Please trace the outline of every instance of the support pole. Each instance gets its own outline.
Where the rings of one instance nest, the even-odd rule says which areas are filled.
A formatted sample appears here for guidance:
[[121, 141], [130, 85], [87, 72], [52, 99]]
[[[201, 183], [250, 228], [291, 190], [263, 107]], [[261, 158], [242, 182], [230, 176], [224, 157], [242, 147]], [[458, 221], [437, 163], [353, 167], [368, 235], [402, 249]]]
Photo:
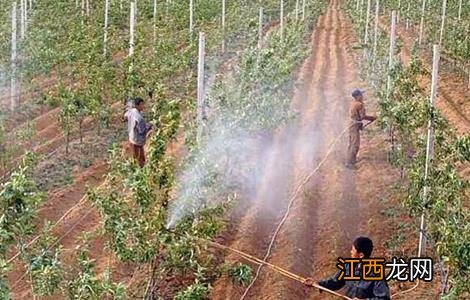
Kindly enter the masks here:
[[225, 53], [225, 22], [226, 4], [226, 0], [222, 0], [222, 36], [222, 53]]
[[153, 5], [153, 40], [155, 46], [156, 40], [156, 32], [157, 14], [157, 0], [154, 0]]
[[295, 9], [295, 20], [298, 21], [299, 11], [299, 0], [296, 0]]
[[302, 20], [305, 20], [305, 14], [306, 4], [306, 0], [302, 0]]
[[259, 12], [259, 18], [258, 35], [258, 48], [261, 49], [262, 45], [263, 27], [263, 7], [260, 7]]
[[82, 0], [81, 3], [81, 16], [83, 17], [85, 14], [85, 0]]
[[205, 114], [205, 106], [204, 83], [204, 71], [205, 61], [204, 63], [205, 55], [205, 35], [202, 31], [199, 34], [199, 41], [198, 62], [198, 66], [197, 89], [197, 117], [198, 127], [197, 142], [200, 143], [203, 131], [204, 121], [206, 117]]
[[283, 41], [284, 25], [284, 0], [281, 0], [280, 9], [280, 30], [281, 42]]
[[169, 4], [170, 6], [169, 0], [166, 0], [165, 16], [166, 19], [168, 19], [169, 15]]
[[400, 23], [401, 13], [400, 14], [401, 8], [401, 0], [398, 0], [397, 16], [397, 24], [399, 24]]
[[468, 81], [467, 88], [470, 92], [470, 68], [467, 68]]
[[136, 12], [136, 3], [135, 1], [131, 1], [130, 12], [130, 33], [129, 52], [129, 56], [131, 56], [134, 54], [135, 46], [135, 36]]
[[388, 73], [389, 73], [387, 81], [387, 96], [390, 95], [391, 89], [391, 78], [390, 71], [392, 70], [394, 63], [395, 50], [396, 34], [396, 12], [394, 9], [392, 12], [391, 28], [390, 35], [389, 61]]
[[[389, 58], [389, 64], [387, 72], [388, 73], [387, 77], [386, 96], [389, 100], [392, 93], [392, 82], [391, 71], [394, 65], [395, 50], [396, 32], [396, 20], [397, 12], [393, 9], [391, 19], [390, 41]], [[395, 143], [394, 124], [389, 122], [388, 127], [388, 131], [389, 137], [391, 142], [390, 153], [395, 153]]]
[[376, 0], [375, 9], [375, 16], [374, 33], [373, 52], [373, 60], [375, 66], [375, 62], [377, 54], [378, 37], [379, 21], [379, 20], [380, 0]]
[[194, 3], [193, 5], [193, 0], [190, 0], [190, 12], [189, 29], [190, 37], [192, 37], [193, 29], [193, 9]]
[[462, 0], [459, 0], [459, 4], [458, 15], [458, 21], [462, 20], [461, 19], [462, 9]]
[[468, 77], [468, 84], [467, 88], [470, 92], [470, 69], [467, 69]]
[[90, 5], [89, 0], [86, 0], [86, 16], [89, 16], [90, 14]]
[[[429, 172], [433, 156], [434, 148], [434, 120], [432, 116], [428, 123], [428, 132], [427, 141], [426, 158], [424, 179], [426, 184], [423, 191], [423, 202], [426, 203], [429, 191], [429, 187], [426, 182], [427, 182], [429, 176]], [[431, 89], [430, 104], [432, 108], [434, 108], [437, 95], [438, 83], [438, 73], [440, 56], [439, 49], [440, 49], [439, 45], [433, 45], [433, 65], [432, 76]], [[426, 241], [426, 237], [424, 233], [426, 228], [425, 221], [425, 216], [424, 211], [421, 216], [420, 233], [418, 253], [418, 257], [425, 255]]]
[[25, 33], [23, 34], [26, 34], [28, 26], [28, 5], [27, 0], [24, 0], [24, 29]]
[[406, 25], [405, 30], [408, 31], [409, 29], [410, 18], [409, 16], [410, 6], [411, 2], [408, 2], [407, 6], [406, 15]]
[[16, 72], [17, 50], [17, 5], [16, 1], [12, 1], [11, 24], [11, 75], [10, 98], [11, 96], [10, 103], [10, 111], [14, 111], [18, 105], [17, 91], [16, 80]]
[[370, 14], [371, 4], [371, 0], [368, 0], [367, 5], [366, 19], [365, 26], [364, 44], [368, 45], [368, 34], [369, 24]]
[[421, 13], [421, 17], [419, 31], [419, 36], [418, 43], [420, 47], [422, 44], [424, 32], [424, 21], [426, 6], [426, 0], [423, 0], [422, 3]]
[[441, 26], [440, 31], [439, 46], [442, 47], [443, 37], [444, 37], [445, 21], [446, 14], [447, 0], [443, 0], [442, 5], [442, 9]]
[[360, 12], [359, 10], [360, 16], [359, 14], [360, 23], [362, 23], [363, 19], [363, 12], [364, 0], [361, 0], [360, 3]]
[[25, 15], [24, 13], [25, 9], [24, 4], [24, 0], [20, 0], [20, 19], [20, 25], [21, 39], [23, 39], [25, 35]]
[[106, 56], [107, 54], [107, 44], [108, 30], [108, 26], [109, 18], [108, 20], [109, 8], [109, 0], [105, 0], [105, 12], [104, 25], [104, 29], [103, 48], [103, 55]]

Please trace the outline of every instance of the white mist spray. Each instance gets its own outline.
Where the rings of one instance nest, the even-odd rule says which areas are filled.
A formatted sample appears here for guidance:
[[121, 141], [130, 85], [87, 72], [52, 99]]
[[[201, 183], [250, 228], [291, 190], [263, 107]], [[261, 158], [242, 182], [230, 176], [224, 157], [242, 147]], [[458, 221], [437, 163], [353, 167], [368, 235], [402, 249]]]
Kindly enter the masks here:
[[[248, 198], [253, 198], [257, 185], [256, 181], [260, 176], [260, 161], [264, 150], [270, 147], [269, 139], [260, 138], [260, 133], [243, 128], [240, 122], [234, 116], [240, 112], [234, 111], [238, 108], [228, 104], [238, 100], [244, 91], [233, 81], [233, 77], [229, 76], [220, 81], [217, 76], [219, 66], [215, 63], [207, 66], [208, 70], [207, 83], [205, 90], [205, 96], [209, 106], [209, 118], [204, 136], [197, 151], [193, 152], [179, 174], [177, 184], [177, 197], [171, 203], [170, 212], [167, 223], [168, 228], [172, 227], [185, 216], [197, 214], [201, 210], [215, 207], [225, 202], [231, 193], [243, 194]], [[215, 98], [221, 93], [231, 98], [224, 101]], [[254, 116], [260, 118], [269, 116]]]

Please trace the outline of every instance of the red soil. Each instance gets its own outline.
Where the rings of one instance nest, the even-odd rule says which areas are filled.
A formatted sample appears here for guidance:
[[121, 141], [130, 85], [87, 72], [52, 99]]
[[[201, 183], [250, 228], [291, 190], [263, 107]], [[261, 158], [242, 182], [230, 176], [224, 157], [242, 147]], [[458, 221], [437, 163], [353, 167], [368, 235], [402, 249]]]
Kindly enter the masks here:
[[[316, 167], [326, 154], [329, 147], [347, 124], [351, 90], [357, 87], [368, 87], [359, 78], [351, 51], [346, 46], [354, 44], [354, 32], [339, 7], [338, 1], [332, 1], [326, 14], [320, 18], [312, 36], [312, 52], [301, 67], [291, 108], [300, 112], [295, 123], [279, 130], [274, 137], [274, 151], [267, 154], [264, 172], [255, 200], [242, 202], [231, 218], [231, 226], [218, 240], [230, 246], [263, 259], [275, 229], [283, 216], [289, 200], [301, 180]], [[391, 206], [384, 199], [389, 198], [392, 184], [398, 180], [399, 172], [391, 167], [387, 161], [387, 143], [383, 134], [372, 126], [364, 133], [358, 168], [355, 172], [343, 166], [344, 152], [347, 142], [347, 135], [343, 136], [334, 154], [330, 156], [325, 164], [303, 189], [303, 193], [296, 198], [286, 222], [275, 239], [274, 247], [268, 261], [302, 276], [320, 279], [334, 273], [336, 259], [341, 255], [348, 257], [352, 239], [361, 233], [372, 237], [376, 245], [375, 256], [391, 258], [391, 253], [384, 244], [395, 234], [397, 225], [414, 221], [404, 216], [391, 220], [384, 218], [382, 212]], [[325, 299], [330, 298], [265, 268], [247, 295], [247, 299]], [[229, 278], [223, 277], [215, 283], [211, 299], [239, 299], [246, 289], [233, 284]], [[420, 287], [405, 296], [420, 299], [432, 299], [436, 294], [435, 283]], [[413, 228], [406, 246], [409, 255], [414, 254], [418, 236], [417, 231]], [[367, 98], [366, 104], [370, 112], [374, 111], [376, 99]], [[228, 253], [224, 259], [230, 261], [240, 261], [238, 256]], [[393, 292], [406, 287], [391, 284]], [[396, 200], [392, 200], [392, 207], [398, 207]]]

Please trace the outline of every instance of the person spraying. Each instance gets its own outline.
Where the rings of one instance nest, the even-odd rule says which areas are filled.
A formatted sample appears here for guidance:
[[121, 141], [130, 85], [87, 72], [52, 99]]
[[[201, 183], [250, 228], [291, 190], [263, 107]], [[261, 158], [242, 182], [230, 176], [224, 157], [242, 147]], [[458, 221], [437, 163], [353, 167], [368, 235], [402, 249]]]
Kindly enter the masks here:
[[145, 101], [141, 98], [135, 98], [128, 102], [127, 109], [124, 116], [127, 121], [128, 127], [128, 131], [129, 143], [130, 143], [134, 158], [141, 168], [144, 166], [146, 161], [145, 156], [144, 147], [146, 142], [147, 136], [152, 129], [152, 124], [146, 123], [142, 115], [145, 108]]
[[[353, 299], [384, 300], [391, 300], [390, 291], [386, 280], [370, 281], [362, 279], [356, 280], [348, 280], [340, 279], [341, 271], [337, 271], [332, 277], [318, 281], [317, 285], [333, 291], [336, 291], [344, 287], [346, 296]], [[361, 236], [354, 240], [351, 249], [351, 259], [366, 259], [370, 258], [373, 250], [373, 243], [370, 238]], [[354, 269], [354, 275], [360, 277], [362, 271], [361, 264], [358, 264]], [[315, 282], [312, 278], [308, 278], [305, 284], [311, 287], [315, 286]]]
[[348, 156], [346, 164], [347, 168], [355, 168], [357, 160], [357, 156], [360, 146], [360, 131], [362, 131], [364, 126], [362, 121], [366, 120], [372, 122], [376, 120], [376, 117], [371, 116], [367, 115], [363, 101], [363, 97], [364, 91], [356, 90], [352, 92], [353, 101], [350, 106], [349, 115], [350, 119], [348, 152]]

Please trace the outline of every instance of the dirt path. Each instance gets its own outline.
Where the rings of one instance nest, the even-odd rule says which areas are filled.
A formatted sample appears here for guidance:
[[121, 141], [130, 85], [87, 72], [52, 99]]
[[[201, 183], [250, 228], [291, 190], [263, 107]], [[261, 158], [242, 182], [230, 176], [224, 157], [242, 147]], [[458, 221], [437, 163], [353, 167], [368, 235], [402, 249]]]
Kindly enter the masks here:
[[[299, 114], [293, 123], [279, 131], [274, 140], [274, 151], [269, 154], [256, 201], [234, 227], [225, 241], [230, 246], [260, 257], [264, 256], [273, 233], [284, 213], [291, 196], [304, 177], [316, 168], [327, 152], [330, 146], [347, 126], [351, 90], [364, 85], [359, 79], [347, 47], [352, 32], [339, 8], [339, 0], [330, 1], [328, 11], [319, 20], [312, 37], [312, 52], [300, 69], [292, 106]], [[375, 159], [383, 165], [386, 161], [385, 156], [363, 156], [358, 165], [359, 171], [349, 170], [342, 165], [348, 136], [344, 135], [333, 153], [296, 199], [286, 222], [279, 232], [269, 261], [303, 276], [311, 276], [333, 272], [334, 261], [341, 254], [348, 254], [351, 240], [360, 233], [369, 234], [368, 225], [357, 221], [363, 215], [363, 208], [371, 204], [361, 200], [381, 190], [384, 186], [371, 187], [366, 193], [358, 191], [358, 186], [365, 185], [369, 179], [364, 173], [370, 172], [370, 160]], [[248, 294], [248, 299], [306, 299], [315, 294], [298, 283], [263, 269], [260, 276]], [[235, 286], [225, 277], [216, 283], [211, 299], [239, 299], [245, 288]], [[376, 212], [380, 208], [370, 207], [367, 214]], [[229, 254], [226, 259], [231, 261], [239, 259]], [[356, 178], [360, 173], [362, 179], [358, 182]], [[324, 294], [317, 299], [325, 299]], [[386, 183], [392, 178], [385, 178]]]

